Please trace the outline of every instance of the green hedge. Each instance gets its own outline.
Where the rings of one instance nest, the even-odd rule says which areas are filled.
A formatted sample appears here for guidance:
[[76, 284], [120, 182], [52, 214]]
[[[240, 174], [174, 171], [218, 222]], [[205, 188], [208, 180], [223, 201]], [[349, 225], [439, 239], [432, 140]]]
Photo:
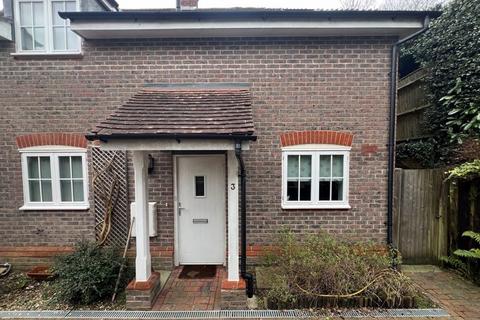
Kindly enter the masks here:
[[425, 131], [431, 133], [434, 137], [430, 143], [437, 152], [434, 156], [435, 163], [440, 165], [449, 162], [449, 151], [454, 151], [466, 138], [480, 138], [480, 0], [452, 0], [443, 9], [443, 14], [432, 22], [428, 31], [407, 46], [403, 51], [403, 55], [413, 55], [418, 63], [430, 71], [425, 81], [431, 107], [426, 111]]

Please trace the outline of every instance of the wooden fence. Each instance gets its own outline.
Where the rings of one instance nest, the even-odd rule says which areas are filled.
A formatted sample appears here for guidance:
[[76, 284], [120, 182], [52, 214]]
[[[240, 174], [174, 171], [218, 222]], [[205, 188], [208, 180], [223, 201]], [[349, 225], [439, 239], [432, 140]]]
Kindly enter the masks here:
[[438, 263], [439, 258], [449, 254], [457, 248], [468, 248], [473, 244], [460, 236], [466, 230], [480, 231], [480, 196], [479, 192], [480, 180], [462, 182], [453, 180], [445, 181], [445, 169], [418, 169], [412, 170], [396, 169], [394, 179], [395, 188], [394, 203], [394, 222], [393, 235], [394, 243], [401, 252], [404, 262], [412, 264], [425, 264]]
[[422, 128], [423, 119], [425, 110], [428, 106], [424, 86], [424, 79], [426, 75], [425, 69], [419, 69], [416, 71], [411, 73], [405, 77], [399, 80], [398, 87], [397, 120], [397, 127], [396, 136], [397, 142], [399, 142], [424, 138], [428, 136]]

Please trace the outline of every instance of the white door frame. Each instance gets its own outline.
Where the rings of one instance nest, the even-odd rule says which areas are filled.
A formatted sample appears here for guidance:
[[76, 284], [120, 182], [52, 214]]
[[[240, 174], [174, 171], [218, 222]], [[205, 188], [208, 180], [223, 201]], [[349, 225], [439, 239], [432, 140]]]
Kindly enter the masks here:
[[[178, 215], [178, 158], [185, 157], [221, 157], [225, 161], [226, 166], [226, 153], [201, 153], [197, 154], [173, 154], [173, 164], [174, 194], [174, 200], [173, 198], [174, 206], [174, 262], [175, 266], [179, 266], [179, 238]], [[226, 221], [227, 211], [222, 215], [223, 223], [222, 222], [223, 230], [223, 237], [224, 241], [223, 248], [223, 266], [226, 266], [226, 248], [227, 242], [226, 225]], [[226, 189], [226, 176], [224, 180], [225, 184], [224, 186]], [[226, 168], [225, 173], [227, 173], [228, 168]], [[225, 194], [227, 191], [225, 188]]]

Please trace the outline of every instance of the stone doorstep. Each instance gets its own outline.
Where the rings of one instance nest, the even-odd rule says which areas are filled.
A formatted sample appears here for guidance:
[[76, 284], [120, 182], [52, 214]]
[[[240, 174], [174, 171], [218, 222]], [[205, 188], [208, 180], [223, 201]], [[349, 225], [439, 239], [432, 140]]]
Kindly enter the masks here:
[[150, 310], [155, 302], [157, 297], [160, 292], [161, 286], [160, 273], [156, 272], [152, 272], [150, 278], [146, 281], [140, 281], [132, 280], [128, 285], [126, 289], [126, 305], [127, 309], [132, 310]]

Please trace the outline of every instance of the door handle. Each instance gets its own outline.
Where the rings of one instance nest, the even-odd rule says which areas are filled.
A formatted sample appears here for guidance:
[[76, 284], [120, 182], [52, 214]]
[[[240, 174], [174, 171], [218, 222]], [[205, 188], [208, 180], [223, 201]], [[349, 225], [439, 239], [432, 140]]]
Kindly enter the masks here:
[[180, 217], [181, 213], [181, 209], [182, 210], [186, 208], [182, 207], [180, 202], [179, 201], [177, 208], [178, 214]]

